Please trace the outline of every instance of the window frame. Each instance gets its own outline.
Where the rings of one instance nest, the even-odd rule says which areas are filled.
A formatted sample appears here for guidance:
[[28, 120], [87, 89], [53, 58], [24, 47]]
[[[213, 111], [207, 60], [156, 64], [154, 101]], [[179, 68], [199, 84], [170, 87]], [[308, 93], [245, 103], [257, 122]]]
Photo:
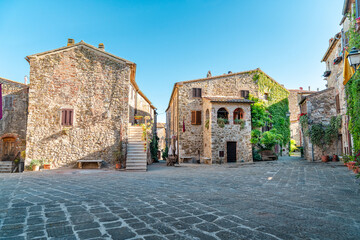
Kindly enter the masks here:
[[202, 96], [202, 89], [200, 88], [192, 88], [192, 97], [195, 98], [201, 98]]
[[61, 125], [65, 127], [70, 127], [74, 125], [74, 110], [70, 108], [65, 108], [61, 109]]
[[249, 90], [240, 90], [240, 96], [244, 98], [244, 99], [248, 99], [249, 97]]
[[13, 110], [14, 108], [14, 96], [12, 95], [7, 95], [5, 96], [4, 97], [4, 110]]
[[201, 111], [194, 110], [192, 111], [191, 112], [191, 125], [201, 125], [201, 116], [202, 118], [201, 114], [202, 115]]

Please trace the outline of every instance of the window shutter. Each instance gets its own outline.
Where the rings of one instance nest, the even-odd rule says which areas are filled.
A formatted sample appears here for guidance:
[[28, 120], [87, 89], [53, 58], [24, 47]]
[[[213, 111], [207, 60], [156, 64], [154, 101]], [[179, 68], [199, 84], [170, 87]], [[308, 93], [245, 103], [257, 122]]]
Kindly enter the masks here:
[[360, 0], [356, 0], [356, 18], [360, 17]]
[[196, 123], [197, 125], [201, 125], [201, 111], [196, 111]]
[[194, 125], [196, 124], [196, 112], [195, 111], [191, 111], [191, 124]]
[[339, 100], [339, 95], [336, 95], [336, 110], [339, 115], [340, 111], [340, 100], [339, 102], [340, 98]]
[[201, 88], [198, 88], [197, 91], [197, 97], [201, 97]]
[[248, 99], [249, 97], [249, 91], [245, 91], [245, 99]]
[[68, 121], [68, 125], [72, 125], [73, 123], [73, 110], [68, 110], [68, 116], [69, 120]]
[[197, 88], [193, 88], [192, 91], [192, 97], [196, 97], [196, 92], [197, 94], [196, 89]]

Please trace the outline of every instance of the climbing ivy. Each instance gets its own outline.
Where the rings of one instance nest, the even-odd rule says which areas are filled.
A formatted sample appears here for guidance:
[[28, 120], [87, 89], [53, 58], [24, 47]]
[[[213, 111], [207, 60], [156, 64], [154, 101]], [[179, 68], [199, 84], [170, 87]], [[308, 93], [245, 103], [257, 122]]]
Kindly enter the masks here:
[[[360, 109], [360, 75], [358, 70], [354, 76], [350, 79], [346, 85], [345, 89], [347, 98], [347, 113], [350, 117], [349, 122], [349, 131], [351, 132], [353, 139], [353, 149], [355, 153], [360, 152], [360, 113], [359, 115]], [[348, 32], [349, 42], [349, 49], [354, 47], [360, 50], [360, 35], [355, 29], [355, 7], [352, 15], [347, 15], [351, 22], [350, 28]]]
[[[253, 76], [253, 80], [258, 85], [260, 94], [264, 94], [267, 93], [268, 95], [267, 102], [262, 101], [269, 114], [268, 115], [271, 119], [272, 124], [272, 128], [276, 130], [276, 132], [282, 136], [280, 142], [283, 147], [290, 142], [290, 120], [286, 115], [289, 111], [289, 105], [288, 100], [289, 92], [284, 88], [261, 71], [257, 71]], [[254, 122], [258, 121], [257, 115], [255, 116]], [[261, 117], [260, 116], [260, 120], [265, 118]], [[257, 108], [256, 104], [253, 105]]]

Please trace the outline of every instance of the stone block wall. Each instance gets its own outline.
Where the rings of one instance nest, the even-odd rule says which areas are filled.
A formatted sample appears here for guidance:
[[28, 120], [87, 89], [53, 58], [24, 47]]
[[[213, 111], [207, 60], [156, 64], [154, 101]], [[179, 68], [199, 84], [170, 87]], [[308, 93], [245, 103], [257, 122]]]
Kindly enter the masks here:
[[[114, 154], [119, 148], [120, 140], [126, 146], [129, 115], [129, 106], [128, 102], [130, 81], [130, 66], [125, 62], [114, 60], [82, 45], [65, 50], [30, 58], [30, 80], [29, 109], [27, 135], [27, 164], [33, 159], [51, 159], [54, 166], [62, 166], [71, 164], [80, 159], [102, 159], [110, 163], [115, 159]], [[62, 127], [61, 122], [61, 111], [64, 107], [74, 109], [74, 122], [72, 127]]]
[[[15, 141], [14, 148], [14, 155], [16, 155], [21, 151], [25, 150], [26, 144], [26, 130], [27, 122], [28, 100], [28, 85], [23, 84], [6, 79], [0, 78], [0, 83], [2, 86], [2, 104], [3, 117], [0, 121], [0, 160], [8, 160], [3, 151], [4, 145], [3, 140], [7, 138], [13, 138]], [[5, 97], [11, 97], [12, 104], [12, 108], [5, 108]]]

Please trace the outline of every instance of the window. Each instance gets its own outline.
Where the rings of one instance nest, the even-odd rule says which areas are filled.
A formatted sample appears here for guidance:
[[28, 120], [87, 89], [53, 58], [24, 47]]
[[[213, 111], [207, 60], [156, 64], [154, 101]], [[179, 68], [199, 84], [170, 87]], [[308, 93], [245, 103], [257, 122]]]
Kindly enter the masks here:
[[73, 124], [73, 109], [62, 109], [62, 119], [61, 117], [62, 121], [61, 124], [64, 126], [72, 126]]
[[240, 93], [242, 98], [247, 99], [249, 98], [249, 91], [247, 90], [241, 90]]
[[219, 151], [219, 157], [224, 157], [224, 151]]
[[201, 125], [201, 111], [191, 111], [191, 124], [194, 125]]
[[336, 110], [337, 114], [340, 114], [340, 104], [339, 93], [338, 96], [337, 94], [335, 98], [336, 102]]
[[243, 109], [239, 108], [238, 108], [234, 110], [233, 116], [234, 120], [234, 124], [240, 124], [240, 121], [237, 121], [244, 118], [244, 113]]
[[199, 97], [200, 98], [202, 94], [201, 93], [201, 88], [193, 88], [192, 91], [192, 96], [195, 97]]
[[355, 10], [356, 14], [356, 18], [359, 18], [360, 16], [360, 0], [356, 0], [355, 3], [356, 1], [356, 12]]
[[264, 100], [268, 100], [268, 93], [264, 93]]
[[228, 121], [228, 111], [224, 108], [220, 108], [217, 112], [217, 118], [220, 119], [225, 119], [225, 124], [226, 124], [230, 123]]
[[14, 96], [5, 96], [5, 104], [4, 109], [8, 110], [12, 110], [13, 108]]

